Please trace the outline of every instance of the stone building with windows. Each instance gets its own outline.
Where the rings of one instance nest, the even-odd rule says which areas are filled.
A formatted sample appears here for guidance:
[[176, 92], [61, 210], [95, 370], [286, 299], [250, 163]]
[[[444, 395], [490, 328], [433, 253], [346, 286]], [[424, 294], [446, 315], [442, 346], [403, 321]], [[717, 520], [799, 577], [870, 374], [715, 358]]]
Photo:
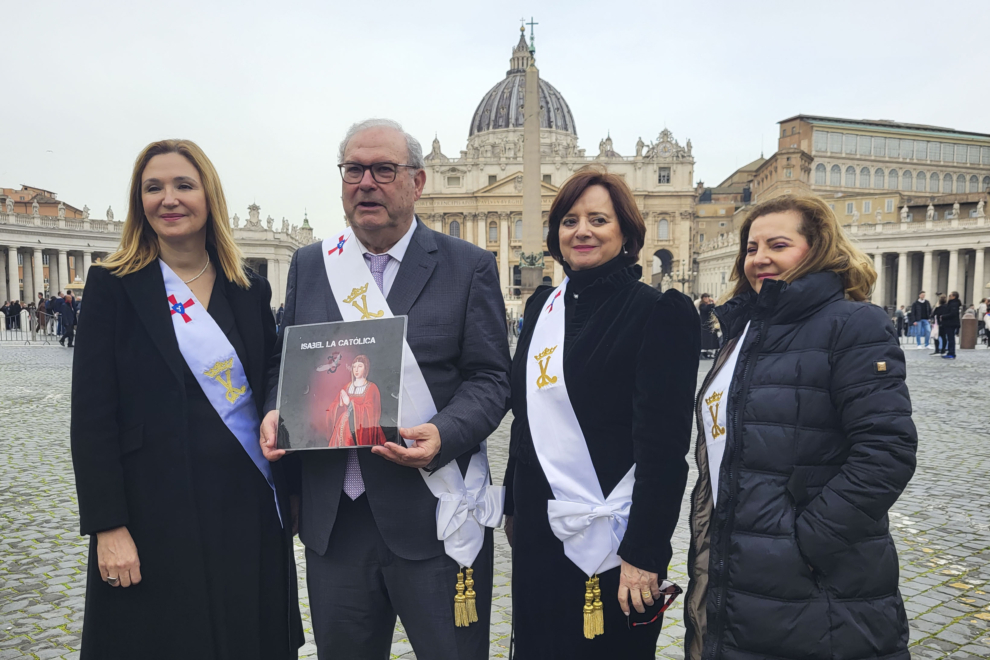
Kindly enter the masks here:
[[[434, 229], [479, 245], [495, 254], [509, 314], [515, 316], [521, 312], [519, 254], [522, 246], [523, 180], [523, 104], [525, 93], [525, 72], [532, 54], [523, 34], [513, 50], [507, 75], [485, 94], [471, 119], [466, 147], [457, 157], [447, 157], [436, 138], [426, 159], [427, 180], [422, 198], [416, 203], [416, 213]], [[561, 93], [541, 76], [539, 83], [542, 211], [545, 241], [550, 205], [563, 182], [581, 167], [597, 163], [622, 176], [632, 190], [647, 225], [646, 242], [641, 255], [645, 281], [658, 285], [690, 288], [692, 222], [696, 193], [693, 182], [694, 160], [690, 139], [683, 147], [666, 128], [650, 144], [638, 139], [632, 156], [618, 154], [609, 135], [600, 141], [597, 153], [589, 155], [578, 144], [578, 135], [572, 111]], [[551, 259], [545, 259], [544, 283], [557, 285], [563, 278], [562, 268]]]
[[[38, 292], [48, 296], [67, 291], [83, 294], [86, 274], [93, 263], [116, 251], [119, 245], [124, 221], [115, 220], [112, 210], [108, 208], [105, 219], [91, 218], [87, 206], [81, 210], [57, 200], [56, 193], [26, 186], [16, 189], [0, 189], [0, 300], [37, 301]], [[283, 218], [278, 228], [270, 215], [264, 223], [260, 218], [260, 207], [252, 203], [243, 227], [237, 215], [231, 220], [235, 239], [245, 255], [248, 266], [269, 279], [273, 292], [272, 305], [277, 307], [284, 297], [285, 283], [291, 258], [295, 250], [316, 240], [306, 218], [298, 228]]]
[[[965, 305], [989, 296], [986, 250], [990, 245], [990, 231], [985, 208], [990, 187], [990, 135], [939, 127], [880, 120], [855, 120], [801, 115], [781, 121], [778, 151], [756, 169], [751, 186], [753, 204], [783, 194], [813, 194], [824, 197], [857, 245], [872, 258], [879, 274], [872, 301], [890, 309], [910, 305], [921, 289], [929, 293], [958, 291]], [[738, 246], [734, 236], [704, 243], [698, 255], [699, 287], [716, 286], [726, 279]], [[749, 211], [744, 206], [740, 218]]]

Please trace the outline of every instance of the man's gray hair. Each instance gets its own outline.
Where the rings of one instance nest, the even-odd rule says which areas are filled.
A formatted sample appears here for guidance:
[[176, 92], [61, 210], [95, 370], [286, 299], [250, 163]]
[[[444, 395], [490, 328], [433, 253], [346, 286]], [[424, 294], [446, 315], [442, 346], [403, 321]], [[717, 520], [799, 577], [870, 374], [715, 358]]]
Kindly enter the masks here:
[[402, 128], [401, 124], [393, 120], [381, 118], [371, 118], [354, 124], [349, 128], [339, 146], [338, 157], [338, 163], [344, 162], [346, 147], [350, 140], [358, 133], [371, 128], [384, 127], [392, 129], [402, 134], [406, 140], [408, 153], [406, 165], [420, 169], [424, 169], [425, 165], [421, 143]]

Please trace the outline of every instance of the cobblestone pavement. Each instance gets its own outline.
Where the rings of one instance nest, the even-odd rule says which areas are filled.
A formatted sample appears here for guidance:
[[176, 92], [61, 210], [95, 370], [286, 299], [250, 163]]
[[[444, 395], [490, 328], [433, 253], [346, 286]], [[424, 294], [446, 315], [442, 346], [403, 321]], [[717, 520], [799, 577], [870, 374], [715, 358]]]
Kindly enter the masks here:
[[[986, 658], [990, 654], [990, 460], [981, 440], [986, 433], [982, 419], [990, 390], [990, 350], [962, 351], [954, 363], [928, 356], [928, 351], [907, 350], [909, 382], [921, 440], [918, 472], [890, 515], [901, 563], [901, 587], [911, 625], [914, 658]], [[86, 540], [77, 536], [77, 513], [68, 439], [69, 369], [72, 351], [53, 347], [23, 348], [0, 344], [0, 658], [77, 658], [84, 603]], [[507, 657], [510, 628], [510, 555], [503, 531], [496, 531], [496, 580], [491, 633], [491, 658]], [[682, 609], [678, 602], [665, 619], [656, 657], [682, 660]], [[686, 587], [687, 507], [675, 537], [671, 579]], [[500, 482], [507, 458], [508, 417], [489, 442], [495, 480]], [[297, 544], [303, 614], [309, 640], [311, 635], [302, 548]], [[394, 636], [393, 658], [414, 658], [400, 622]], [[315, 648], [308, 642], [300, 657], [316, 658]], [[696, 475], [693, 465], [689, 485]]]

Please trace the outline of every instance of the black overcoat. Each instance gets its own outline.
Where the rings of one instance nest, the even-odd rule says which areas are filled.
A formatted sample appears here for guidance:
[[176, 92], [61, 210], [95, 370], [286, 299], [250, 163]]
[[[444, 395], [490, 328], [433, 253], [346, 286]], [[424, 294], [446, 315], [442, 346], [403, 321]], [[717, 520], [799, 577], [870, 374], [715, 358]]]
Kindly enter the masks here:
[[[704, 393], [749, 323], [726, 397], [726, 445], [719, 472], [717, 506], [713, 502], [705, 436], [702, 429], [697, 437], [698, 480], [692, 495], [691, 528], [688, 568], [691, 580], [685, 600], [685, 655], [688, 660], [750, 660], [769, 657], [781, 660], [908, 660], [908, 625], [898, 586], [898, 562], [886, 515], [914, 473], [917, 438], [905, 377], [904, 356], [886, 312], [876, 305], [846, 300], [838, 274], [819, 271], [788, 284], [767, 279], [759, 293], [736, 297], [714, 311], [727, 341], [700, 391]], [[697, 421], [700, 427], [704, 394], [698, 397]]]
[[[174, 333], [160, 267], [157, 260], [138, 272], [119, 278], [100, 266], [90, 269], [86, 290], [87, 312], [78, 329], [80, 340], [73, 361], [71, 439], [82, 534], [91, 536], [83, 638], [83, 657], [203, 660], [215, 659], [201, 533], [190, 459], [188, 406], [185, 382], [186, 367]], [[274, 319], [270, 309], [271, 288], [266, 280], [250, 272], [250, 289], [244, 289], [224, 279], [226, 293], [245, 349], [244, 366], [260, 416], [265, 390], [265, 365], [275, 343]], [[126, 525], [138, 549], [143, 582], [125, 589], [104, 584], [97, 564], [96, 533]], [[289, 626], [293, 650], [303, 643], [297, 604], [295, 565], [292, 561], [290, 523], [283, 533], [286, 550], [290, 621], [271, 624]], [[280, 496], [282, 520], [290, 521], [287, 498]], [[273, 465], [277, 488], [282, 489], [283, 476], [278, 464]]]

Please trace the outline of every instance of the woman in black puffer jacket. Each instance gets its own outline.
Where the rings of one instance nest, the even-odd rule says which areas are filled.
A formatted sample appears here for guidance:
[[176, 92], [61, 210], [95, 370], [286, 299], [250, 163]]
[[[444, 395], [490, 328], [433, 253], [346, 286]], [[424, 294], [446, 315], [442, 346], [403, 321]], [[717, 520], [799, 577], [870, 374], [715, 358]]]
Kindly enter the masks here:
[[690, 660], [820, 659], [853, 660], [872, 658], [908, 660], [908, 625], [898, 586], [898, 559], [886, 515], [914, 473], [917, 436], [906, 386], [904, 356], [884, 309], [864, 302], [877, 276], [867, 258], [848, 242], [829, 207], [821, 199], [784, 196], [757, 205], [742, 226], [731, 301], [714, 310], [723, 332], [723, 347], [697, 398], [699, 478], [692, 495], [689, 571], [691, 580], [685, 604], [686, 654]]

